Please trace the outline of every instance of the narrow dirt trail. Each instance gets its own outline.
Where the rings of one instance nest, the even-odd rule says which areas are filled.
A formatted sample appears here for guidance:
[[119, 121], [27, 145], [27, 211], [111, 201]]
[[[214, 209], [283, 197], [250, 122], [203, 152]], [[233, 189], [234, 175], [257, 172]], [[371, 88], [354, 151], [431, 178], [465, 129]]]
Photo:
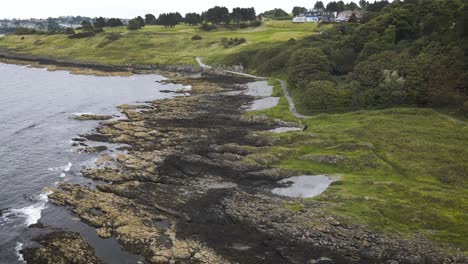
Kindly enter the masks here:
[[[288, 100], [289, 108], [290, 111], [295, 117], [303, 119], [306, 118], [310, 118], [313, 116], [309, 116], [303, 115], [297, 112], [295, 104], [292, 97], [291, 97], [289, 92], [287, 89], [287, 85], [285, 81], [283, 80], [277, 79], [280, 83], [284, 95], [287, 99]], [[222, 70], [223, 72], [242, 76], [266, 80], [267, 78], [238, 72], [226, 70]], [[205, 69], [213, 69], [213, 67], [203, 63], [201, 57], [196, 57], [195, 59], [201, 68]]]

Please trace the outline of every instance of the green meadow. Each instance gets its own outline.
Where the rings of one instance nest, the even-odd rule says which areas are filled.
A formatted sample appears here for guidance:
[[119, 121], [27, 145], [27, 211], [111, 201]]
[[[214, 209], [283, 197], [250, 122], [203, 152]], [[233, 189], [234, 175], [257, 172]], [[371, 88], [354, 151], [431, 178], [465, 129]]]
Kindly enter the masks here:
[[[210, 58], [220, 57], [237, 52], [259, 42], [270, 43], [286, 41], [292, 38], [300, 39], [311, 34], [315, 34], [321, 30], [316, 24], [294, 24], [289, 21], [265, 21], [261, 27], [241, 29], [235, 29], [223, 28], [210, 31], [201, 30], [198, 26], [191, 26], [182, 24], [172, 28], [165, 28], [161, 26], [145, 26], [142, 30], [130, 31], [123, 27], [117, 28], [105, 28], [103, 33], [99, 33], [93, 37], [77, 39], [69, 39], [65, 34], [49, 35], [30, 35], [24, 36], [10, 35], [0, 39], [0, 49], [5, 49], [18, 54], [24, 54], [59, 59], [117, 65], [130, 65], [134, 64], [149, 65], [196, 65], [194, 58], [198, 56], [205, 57], [206, 61], [210, 63]], [[224, 38], [245, 38], [247, 42], [237, 46], [225, 48], [220, 41]], [[202, 40], [191, 40], [194, 35], [202, 36]]]
[[[336, 114], [319, 114], [307, 119], [298, 119], [290, 114], [286, 97], [281, 97], [279, 105], [270, 109], [248, 114], [265, 114], [271, 118], [297, 122], [308, 126], [306, 131], [283, 133], [279, 134], [267, 133], [268, 137], [273, 137], [278, 144], [261, 149], [248, 158], [258, 162], [269, 163], [274, 166], [316, 174], [336, 175], [341, 179], [332, 185], [324, 194], [317, 199], [329, 205], [327, 212], [337, 215], [342, 221], [365, 224], [373, 230], [397, 233], [407, 236], [414, 234], [421, 234], [435, 241], [462, 248], [466, 251], [468, 244], [466, 237], [468, 233], [468, 186], [466, 179], [468, 168], [468, 124], [466, 119], [457, 119], [432, 109], [410, 108], [392, 108], [380, 110], [363, 110]], [[343, 158], [335, 163], [318, 162], [310, 158], [318, 155], [335, 157]], [[296, 205], [287, 204], [294, 211], [302, 207], [300, 203]], [[275, 93], [279, 94], [280, 88], [275, 79]]]

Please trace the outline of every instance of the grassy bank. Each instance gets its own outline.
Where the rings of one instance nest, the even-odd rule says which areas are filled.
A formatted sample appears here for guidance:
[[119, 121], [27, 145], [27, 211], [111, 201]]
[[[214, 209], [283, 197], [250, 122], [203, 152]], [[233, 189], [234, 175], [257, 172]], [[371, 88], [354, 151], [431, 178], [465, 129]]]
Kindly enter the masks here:
[[[100, 33], [93, 37], [78, 39], [70, 39], [65, 35], [34, 35], [22, 36], [10, 35], [0, 39], [0, 48], [20, 54], [42, 56], [61, 59], [119, 65], [133, 64], [150, 65], [195, 65], [194, 56], [204, 56], [206, 62], [211, 62], [210, 58], [222, 56], [240, 51], [261, 42], [270, 43], [286, 41], [291, 38], [300, 39], [309, 35], [316, 34], [319, 30], [316, 24], [311, 23], [298, 25], [287, 21], [265, 21], [261, 27], [234, 30], [220, 29], [209, 31], [204, 31], [195, 26], [179, 25], [174, 28], [164, 28], [160, 26], [147, 26], [140, 30], [130, 31], [123, 27], [119, 28], [105, 28], [105, 33]], [[225, 48], [221, 42], [221, 38], [245, 38], [247, 42], [236, 47]], [[191, 40], [194, 35], [202, 36], [202, 40]]]
[[[392, 108], [383, 110], [359, 111], [337, 114], [321, 114], [308, 119], [298, 119], [289, 114], [287, 100], [283, 96], [278, 106], [255, 114], [265, 113], [270, 117], [301, 123], [308, 126], [307, 132], [291, 132], [280, 134], [268, 134], [279, 142], [273, 147], [267, 147], [254, 154], [249, 158], [262, 162], [270, 162], [279, 167], [309, 172], [313, 174], [336, 174], [341, 176], [341, 180], [330, 188], [325, 194], [318, 199], [330, 205], [329, 212], [341, 217], [343, 221], [363, 223], [375, 230], [401, 233], [405, 235], [422, 234], [436, 241], [460, 247], [466, 251], [468, 247], [468, 242], [465, 236], [468, 231], [468, 200], [468, 191], [466, 177], [468, 169], [468, 128], [466, 120], [453, 118], [430, 109], [404, 108]], [[335, 157], [335, 161], [317, 161], [317, 157]], [[275, 91], [279, 91], [279, 85], [275, 82]]]

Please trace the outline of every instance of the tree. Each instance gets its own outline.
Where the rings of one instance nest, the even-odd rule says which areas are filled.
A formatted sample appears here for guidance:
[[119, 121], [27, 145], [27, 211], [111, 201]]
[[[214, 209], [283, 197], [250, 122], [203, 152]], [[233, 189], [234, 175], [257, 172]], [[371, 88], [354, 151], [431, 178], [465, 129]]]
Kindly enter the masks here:
[[349, 3], [345, 5], [345, 9], [348, 10], [355, 10], [359, 8], [359, 6], [355, 3], [353, 2], [349, 2]]
[[150, 25], [156, 25], [157, 21], [155, 16], [152, 14], [146, 14], [145, 17], [145, 24]]
[[143, 18], [140, 16], [136, 17], [135, 19], [138, 23], [140, 26], [140, 28], [145, 26], [145, 22]]
[[47, 21], [47, 31], [51, 32], [55, 31], [59, 31], [63, 28], [57, 23], [56, 19], [50, 18], [48, 18]]
[[107, 25], [106, 21], [103, 17], [99, 17], [98, 19], [97, 17], [94, 23], [94, 27], [98, 28], [102, 28], [106, 26]]
[[212, 22], [210, 23], [217, 24], [224, 23], [228, 24], [230, 20], [229, 15], [229, 11], [226, 7], [222, 7], [216, 6], [215, 7], [208, 10], [206, 12], [205, 18], [207, 22]]
[[124, 26], [123, 22], [119, 19], [117, 18], [110, 18], [107, 22], [107, 26], [111, 27], [115, 27]]
[[232, 20], [237, 24], [244, 22], [253, 21], [257, 19], [256, 12], [254, 8], [253, 7], [251, 8], [234, 8], [231, 14], [230, 15], [231, 20]]
[[306, 11], [308, 10], [304, 7], [295, 6], [292, 11], [292, 12], [294, 16], [298, 16], [302, 13], [308, 12]]
[[127, 27], [128, 30], [137, 30], [142, 28], [141, 21], [140, 22], [137, 18], [129, 20]]
[[165, 28], [170, 27], [174, 27], [179, 24], [179, 18], [177, 14], [178, 13], [163, 13], [165, 14], [160, 14], [160, 16], [158, 18], [158, 24], [163, 25]]
[[324, 9], [325, 7], [322, 1], [317, 1], [314, 6], [314, 9]]
[[84, 20], [81, 22], [81, 26], [83, 30], [88, 31], [92, 30], [93, 28], [93, 26], [89, 20]]
[[303, 93], [300, 100], [302, 104], [306, 106], [310, 109], [326, 109], [335, 108], [341, 106], [340, 101], [340, 94], [334, 83], [330, 81], [311, 81], [308, 85], [306, 90]]
[[316, 48], [304, 48], [297, 51], [293, 53], [289, 60], [288, 64], [289, 76], [288, 81], [292, 87], [304, 89], [310, 81], [315, 80], [326, 79], [331, 71], [331, 64], [328, 59], [325, 55], [320, 49]]
[[341, 11], [345, 10], [345, 5], [343, 1], [337, 1], [339, 2], [332, 1], [334, 2], [329, 2], [326, 7], [326, 11], [333, 12], [343, 12]]
[[264, 17], [266, 17], [274, 19], [274, 18], [287, 17], [290, 15], [285, 11], [283, 9], [275, 8], [275, 9], [267, 11], [261, 14]]
[[194, 13], [187, 13], [185, 16], [185, 23], [186, 23], [190, 25], [196, 25], [202, 22], [202, 19], [200, 14]]

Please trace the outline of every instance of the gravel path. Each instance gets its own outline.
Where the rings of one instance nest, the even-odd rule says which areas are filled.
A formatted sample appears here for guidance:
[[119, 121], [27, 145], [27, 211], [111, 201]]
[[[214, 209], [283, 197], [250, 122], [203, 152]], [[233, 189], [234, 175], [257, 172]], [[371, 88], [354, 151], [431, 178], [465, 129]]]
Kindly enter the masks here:
[[[289, 105], [290, 112], [296, 117], [299, 118], [310, 118], [311, 116], [302, 115], [297, 112], [294, 102], [287, 89], [287, 85], [285, 81], [278, 79], [278, 81], [279, 81], [284, 94], [288, 101]], [[227, 73], [234, 74], [242, 76], [250, 77], [260, 79], [267, 79], [267, 78], [256, 76], [238, 72], [225, 70], [221, 70]], [[213, 69], [213, 67], [208, 65], [204, 64], [201, 57], [197, 57], [195, 58], [200, 67], [204, 69]]]
[[308, 116], [300, 114], [297, 111], [294, 102], [287, 89], [287, 85], [285, 81], [278, 79], [281, 85], [281, 87], [285, 96], [287, 99], [289, 104], [289, 108], [291, 112], [295, 117], [300, 118], [309, 118], [312, 116]]

